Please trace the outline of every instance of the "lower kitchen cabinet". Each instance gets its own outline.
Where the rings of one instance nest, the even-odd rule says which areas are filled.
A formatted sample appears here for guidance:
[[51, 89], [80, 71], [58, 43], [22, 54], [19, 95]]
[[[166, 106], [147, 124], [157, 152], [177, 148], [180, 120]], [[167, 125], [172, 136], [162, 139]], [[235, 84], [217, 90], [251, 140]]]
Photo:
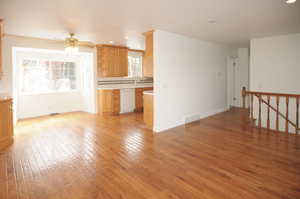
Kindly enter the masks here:
[[114, 89], [110, 90], [98, 90], [98, 105], [99, 109], [98, 112], [103, 115], [118, 115], [120, 112], [120, 90], [118, 89]]
[[144, 121], [147, 127], [152, 130], [153, 128], [153, 121], [154, 117], [153, 110], [153, 94], [145, 94], [143, 95], [144, 101], [144, 114], [143, 112], [144, 116]]
[[13, 143], [13, 118], [12, 103], [12, 99], [2, 100], [0, 98], [0, 150], [1, 150]]
[[126, 113], [135, 111], [136, 112], [143, 112], [144, 102], [143, 97], [143, 93], [144, 91], [153, 90], [153, 87], [147, 87], [145, 88], [139, 88], [117, 89], [102, 89], [98, 90], [98, 112], [103, 115], [118, 115], [121, 113]]
[[145, 88], [136, 88], [135, 91], [135, 112], [143, 112], [143, 92], [149, 90], [153, 90], [153, 87], [147, 87]]

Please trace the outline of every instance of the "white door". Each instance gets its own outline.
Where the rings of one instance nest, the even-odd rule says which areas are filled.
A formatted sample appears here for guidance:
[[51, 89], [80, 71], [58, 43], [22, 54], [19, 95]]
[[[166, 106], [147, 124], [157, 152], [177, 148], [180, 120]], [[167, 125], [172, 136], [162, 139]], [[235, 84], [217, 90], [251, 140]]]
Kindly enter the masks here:
[[241, 92], [240, 90], [240, 86], [239, 81], [240, 83], [239, 77], [240, 79], [239, 75], [238, 58], [236, 57], [228, 57], [227, 66], [227, 94], [228, 106], [231, 107], [231, 106], [238, 107], [240, 106], [240, 96]]

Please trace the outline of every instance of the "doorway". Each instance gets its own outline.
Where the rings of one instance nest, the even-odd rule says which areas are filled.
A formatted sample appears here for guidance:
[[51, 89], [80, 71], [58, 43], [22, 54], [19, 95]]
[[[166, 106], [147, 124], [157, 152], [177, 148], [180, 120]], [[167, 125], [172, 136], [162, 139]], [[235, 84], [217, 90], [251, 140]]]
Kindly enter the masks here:
[[238, 58], [237, 56], [230, 56], [229, 58], [228, 56], [227, 71], [227, 95], [228, 107], [236, 107], [240, 106], [240, 96], [239, 98], [240, 92], [240, 88], [239, 83], [240, 79], [239, 75]]
[[233, 56], [229, 56], [227, 59], [227, 104], [229, 109], [231, 106], [238, 107], [242, 107], [242, 88], [245, 87], [248, 91], [249, 89], [249, 49], [247, 48], [238, 48], [237, 51], [237, 55]]

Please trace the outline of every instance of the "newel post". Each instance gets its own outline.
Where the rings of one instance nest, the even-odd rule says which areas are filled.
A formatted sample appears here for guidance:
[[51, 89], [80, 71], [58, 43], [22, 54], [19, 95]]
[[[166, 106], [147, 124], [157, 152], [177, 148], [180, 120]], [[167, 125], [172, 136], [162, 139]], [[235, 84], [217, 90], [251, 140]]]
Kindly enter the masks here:
[[246, 87], [242, 87], [242, 92], [243, 104], [243, 108], [246, 108]]

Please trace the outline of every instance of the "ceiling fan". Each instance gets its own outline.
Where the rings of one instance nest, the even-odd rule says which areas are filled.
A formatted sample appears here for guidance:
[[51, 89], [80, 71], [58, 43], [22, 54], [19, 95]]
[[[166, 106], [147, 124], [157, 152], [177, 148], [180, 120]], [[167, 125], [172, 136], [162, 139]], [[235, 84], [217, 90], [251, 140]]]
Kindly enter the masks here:
[[80, 41], [76, 38], [74, 37], [75, 35], [74, 33], [70, 33], [70, 37], [67, 37], [65, 40], [65, 50], [71, 52], [69, 51], [73, 51], [78, 52], [78, 49], [80, 46], [85, 47], [94, 48], [96, 45], [94, 43], [87, 41]]

